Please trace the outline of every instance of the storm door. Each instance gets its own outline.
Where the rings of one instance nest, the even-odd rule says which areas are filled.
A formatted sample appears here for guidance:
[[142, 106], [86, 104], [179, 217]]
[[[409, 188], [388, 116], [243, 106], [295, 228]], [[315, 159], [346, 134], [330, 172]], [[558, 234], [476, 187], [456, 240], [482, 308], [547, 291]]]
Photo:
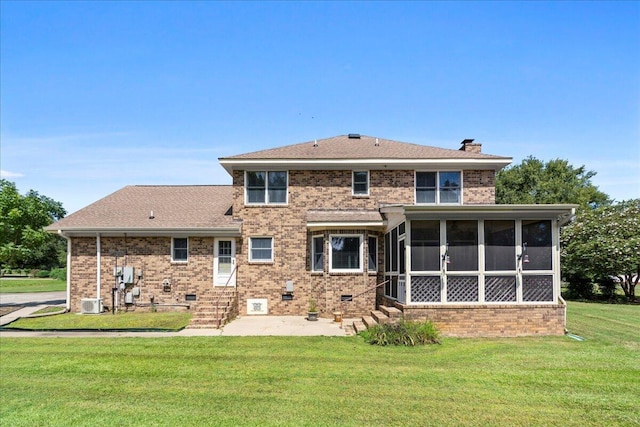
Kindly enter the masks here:
[[215, 238], [214, 259], [214, 286], [235, 286], [235, 282], [236, 276], [233, 272], [235, 265], [235, 241], [232, 239]]

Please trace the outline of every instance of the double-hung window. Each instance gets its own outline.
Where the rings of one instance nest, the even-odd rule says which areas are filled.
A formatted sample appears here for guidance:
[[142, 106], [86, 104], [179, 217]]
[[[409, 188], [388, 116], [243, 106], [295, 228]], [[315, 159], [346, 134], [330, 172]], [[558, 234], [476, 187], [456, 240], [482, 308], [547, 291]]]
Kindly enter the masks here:
[[312, 240], [312, 271], [316, 272], [320, 272], [324, 271], [324, 238], [321, 234], [320, 236], [314, 236]]
[[352, 177], [352, 192], [354, 196], [365, 196], [369, 195], [369, 171], [354, 171]]
[[377, 237], [369, 236], [368, 239], [368, 272], [376, 272], [378, 268], [378, 241]]
[[330, 235], [330, 255], [329, 259], [330, 265], [330, 271], [335, 272], [363, 272], [363, 235]]
[[172, 262], [188, 262], [188, 238], [173, 238], [172, 241], [172, 252], [171, 250], [172, 258]]
[[245, 199], [247, 204], [287, 204], [287, 171], [247, 171], [245, 178]]
[[415, 193], [416, 203], [421, 204], [457, 204], [461, 203], [461, 189], [462, 183], [460, 171], [440, 171], [438, 172], [416, 172], [415, 177]]
[[250, 237], [249, 240], [249, 262], [273, 262], [273, 237]]

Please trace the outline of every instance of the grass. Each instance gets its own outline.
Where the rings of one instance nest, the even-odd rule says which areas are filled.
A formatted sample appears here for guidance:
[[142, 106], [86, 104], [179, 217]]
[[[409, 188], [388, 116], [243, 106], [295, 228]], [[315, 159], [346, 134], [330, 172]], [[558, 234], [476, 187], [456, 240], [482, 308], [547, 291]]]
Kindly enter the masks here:
[[32, 313], [32, 314], [36, 315], [61, 312], [60, 311], [65, 309], [65, 307], [63, 306], [57, 305], [59, 306], [48, 306], [38, 310]]
[[0, 293], [16, 293], [39, 292], [43, 292], [66, 291], [66, 281], [62, 280], [48, 279], [37, 279], [31, 278], [27, 279], [17, 278], [0, 278]]
[[82, 315], [71, 313], [43, 317], [27, 318], [22, 318], [10, 324], [7, 328], [12, 328], [36, 330], [98, 330], [149, 329], [179, 330], [188, 325], [191, 313], [172, 312], [150, 313], [130, 312], [132, 313], [119, 313], [114, 315], [106, 313], [101, 315]]
[[478, 426], [628, 426], [640, 424], [638, 400], [640, 393], [640, 306], [569, 303], [568, 329], [588, 340], [580, 342], [564, 337], [540, 337], [509, 339], [443, 339], [442, 346], [382, 347], [368, 345], [359, 337], [217, 337], [123, 338], [1, 338], [0, 367], [0, 417], [5, 425], [20, 426], [96, 425], [267, 426], [362, 426], [367, 425]]

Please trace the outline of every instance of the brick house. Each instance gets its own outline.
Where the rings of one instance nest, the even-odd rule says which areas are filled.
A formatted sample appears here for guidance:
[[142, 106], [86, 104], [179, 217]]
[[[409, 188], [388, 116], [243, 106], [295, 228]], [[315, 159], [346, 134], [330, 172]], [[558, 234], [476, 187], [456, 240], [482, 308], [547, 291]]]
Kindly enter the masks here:
[[99, 303], [112, 309], [188, 309], [194, 311], [193, 325], [213, 326], [218, 317], [241, 315], [306, 315], [310, 298], [314, 300], [322, 317], [340, 311], [347, 317], [365, 316], [373, 311], [378, 316], [400, 312], [408, 319], [433, 319], [445, 334], [461, 336], [509, 336], [564, 333], [565, 306], [560, 295], [559, 228], [573, 216], [574, 205], [495, 205], [495, 173], [510, 163], [511, 158], [481, 153], [481, 145], [466, 139], [459, 150], [444, 149], [351, 134], [218, 159], [232, 177], [232, 186], [128, 186], [47, 227], [68, 240], [68, 306], [71, 311], [100, 308]]

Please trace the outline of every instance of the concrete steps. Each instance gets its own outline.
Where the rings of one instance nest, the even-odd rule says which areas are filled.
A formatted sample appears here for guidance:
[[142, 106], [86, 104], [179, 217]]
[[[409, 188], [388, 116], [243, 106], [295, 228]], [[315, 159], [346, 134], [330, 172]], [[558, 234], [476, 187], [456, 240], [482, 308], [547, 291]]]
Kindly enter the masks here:
[[353, 321], [353, 328], [356, 333], [359, 333], [366, 329], [374, 326], [378, 324], [397, 323], [402, 317], [402, 311], [394, 307], [379, 306], [379, 310], [372, 310], [370, 315], [365, 315], [359, 320]]
[[228, 291], [218, 291], [211, 294], [200, 296], [197, 301], [193, 304], [192, 317], [187, 329], [203, 329], [214, 328], [222, 326], [235, 318], [238, 314], [237, 302], [235, 291], [232, 292]]

